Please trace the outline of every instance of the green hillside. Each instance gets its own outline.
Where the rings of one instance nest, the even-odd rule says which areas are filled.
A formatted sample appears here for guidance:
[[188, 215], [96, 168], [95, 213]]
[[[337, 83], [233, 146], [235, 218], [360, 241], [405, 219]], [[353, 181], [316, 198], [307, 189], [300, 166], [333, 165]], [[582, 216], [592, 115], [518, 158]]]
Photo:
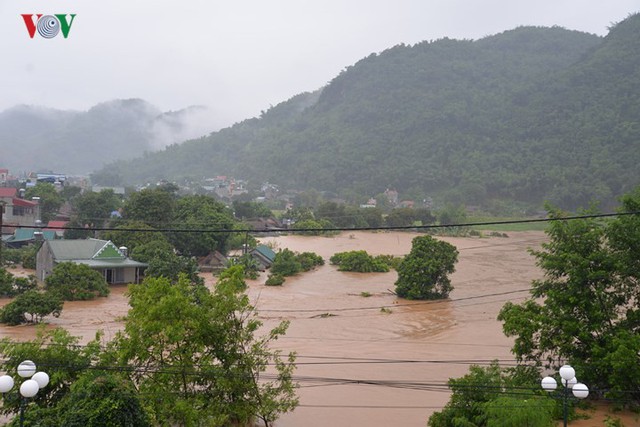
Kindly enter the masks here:
[[365, 58], [345, 70], [318, 92], [301, 94], [263, 113], [261, 117], [247, 120], [203, 138], [178, 145], [126, 162], [115, 163], [94, 174], [94, 181], [105, 184], [129, 184], [161, 179], [199, 179], [205, 176], [230, 175], [257, 183], [268, 181], [286, 188], [328, 190], [350, 199], [371, 196], [392, 187], [411, 198], [432, 197], [440, 201], [486, 204], [493, 200], [515, 200], [538, 206], [545, 200], [570, 209], [587, 204], [595, 199], [608, 203], [640, 182], [640, 171], [635, 165], [640, 161], [640, 96], [640, 15], [634, 15], [614, 27], [605, 38], [560, 28], [522, 27], [476, 41], [445, 39], [408, 46], [400, 45]]

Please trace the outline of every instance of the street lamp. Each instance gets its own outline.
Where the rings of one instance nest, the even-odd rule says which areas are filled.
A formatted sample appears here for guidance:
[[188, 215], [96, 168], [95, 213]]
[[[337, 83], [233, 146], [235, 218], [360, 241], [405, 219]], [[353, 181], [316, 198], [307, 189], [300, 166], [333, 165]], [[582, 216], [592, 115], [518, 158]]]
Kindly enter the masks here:
[[[49, 382], [49, 376], [44, 372], [36, 372], [36, 367], [35, 363], [29, 360], [25, 360], [19, 364], [17, 371], [19, 376], [26, 379], [20, 386], [19, 392], [22, 397], [20, 404], [20, 427], [23, 427], [24, 421], [24, 414], [25, 404], [28, 398], [34, 397], [40, 389], [44, 388]], [[0, 393], [4, 394], [10, 391], [14, 385], [14, 378], [8, 375], [2, 375], [0, 378]]]
[[[567, 405], [567, 400], [569, 396], [569, 389], [571, 389], [574, 396], [579, 399], [583, 399], [587, 397], [589, 393], [588, 387], [584, 384], [578, 383], [575, 374], [575, 370], [569, 365], [565, 365], [560, 368], [559, 372], [561, 377], [561, 381], [564, 389], [562, 394], [563, 402], [563, 411], [564, 427], [567, 427], [568, 420]], [[555, 390], [557, 386], [557, 382], [553, 377], [548, 376], [542, 379], [541, 384], [542, 388], [547, 392], [551, 392]]]

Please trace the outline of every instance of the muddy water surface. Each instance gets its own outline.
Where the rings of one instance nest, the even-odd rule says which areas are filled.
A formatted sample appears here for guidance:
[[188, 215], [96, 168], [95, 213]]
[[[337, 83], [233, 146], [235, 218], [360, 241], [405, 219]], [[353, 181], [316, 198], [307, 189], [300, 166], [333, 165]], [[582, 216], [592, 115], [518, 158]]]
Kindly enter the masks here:
[[[373, 274], [341, 273], [328, 263], [329, 256], [337, 252], [363, 249], [372, 254], [406, 255], [411, 247], [412, 233], [380, 233], [352, 232], [329, 238], [321, 237], [282, 236], [263, 239], [279, 248], [288, 248], [298, 252], [311, 251], [323, 256], [328, 264], [313, 271], [288, 279], [282, 287], [264, 287], [265, 275], [249, 283], [249, 293], [267, 327], [288, 319], [291, 324], [286, 336], [276, 342], [279, 349], [297, 351], [300, 407], [277, 422], [278, 427], [424, 426], [429, 415], [443, 406], [449, 397], [445, 384], [448, 378], [464, 375], [473, 361], [484, 364], [495, 358], [507, 362], [513, 359], [509, 351], [511, 340], [504, 337], [495, 316], [506, 301], [523, 301], [532, 280], [541, 275], [527, 249], [538, 247], [545, 237], [541, 232], [509, 232], [509, 238], [444, 238], [458, 248], [460, 254], [456, 272], [452, 276], [453, 291], [448, 301], [434, 303], [399, 300], [391, 291], [397, 276], [395, 272]], [[127, 310], [125, 287], [113, 287], [110, 297], [94, 301], [66, 303], [60, 319], [50, 319], [51, 326], [61, 326], [82, 337], [84, 342], [90, 340], [98, 329], [104, 329], [106, 340], [122, 327], [120, 320]], [[10, 327], [2, 326], [0, 335], [26, 340], [34, 336], [35, 328], [31, 326]]]

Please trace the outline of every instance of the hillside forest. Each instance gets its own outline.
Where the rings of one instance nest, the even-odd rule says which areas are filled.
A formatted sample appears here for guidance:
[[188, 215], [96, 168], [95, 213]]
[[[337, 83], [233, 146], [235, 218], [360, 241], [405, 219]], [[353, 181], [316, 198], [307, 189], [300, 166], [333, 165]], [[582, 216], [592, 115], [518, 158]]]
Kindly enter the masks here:
[[371, 55], [346, 68], [322, 89], [298, 95], [252, 118], [198, 139], [174, 145], [138, 158], [113, 162], [92, 175], [94, 182], [105, 185], [130, 185], [164, 179], [182, 183], [218, 175], [236, 176], [257, 185], [267, 181], [289, 189], [330, 191], [346, 200], [359, 202], [393, 187], [405, 198], [416, 200], [431, 198], [440, 202], [473, 205], [488, 205], [505, 200], [540, 207], [546, 200], [563, 209], [583, 208], [597, 199], [605, 209], [616, 205], [619, 197], [640, 183], [638, 168], [640, 128], [640, 15], [636, 14], [613, 26], [605, 37], [559, 28], [522, 27], [477, 40], [444, 39], [397, 46]]

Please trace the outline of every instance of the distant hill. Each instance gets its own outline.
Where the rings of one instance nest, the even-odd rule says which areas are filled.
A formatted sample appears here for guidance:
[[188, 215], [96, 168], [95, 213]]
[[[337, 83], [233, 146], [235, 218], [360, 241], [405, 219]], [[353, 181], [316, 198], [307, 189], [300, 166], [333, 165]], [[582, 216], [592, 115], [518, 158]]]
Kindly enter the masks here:
[[176, 180], [226, 174], [258, 183], [268, 181], [288, 188], [329, 190], [349, 199], [360, 199], [394, 187], [405, 198], [432, 197], [436, 200], [484, 205], [505, 200], [518, 201], [539, 206], [545, 199], [570, 210], [598, 199], [606, 205], [640, 183], [640, 49], [640, 15], [635, 14], [613, 27], [605, 38], [561, 28], [522, 27], [475, 41], [445, 39], [408, 46], [400, 45], [365, 58], [349, 67], [318, 92], [301, 94], [266, 111], [260, 118], [250, 119], [200, 139], [173, 146], [139, 159], [115, 163], [94, 174], [94, 180], [108, 184], [134, 183], [162, 179]]
[[0, 112], [0, 167], [8, 168], [14, 173], [44, 170], [52, 170], [69, 174], [87, 174], [112, 161], [137, 157], [148, 151], [160, 149], [172, 143], [211, 132], [199, 124], [203, 107], [191, 107], [174, 112], [162, 112], [147, 102], [137, 99], [111, 101], [99, 104], [85, 112], [75, 111], [62, 111], [43, 107], [22, 105]]

